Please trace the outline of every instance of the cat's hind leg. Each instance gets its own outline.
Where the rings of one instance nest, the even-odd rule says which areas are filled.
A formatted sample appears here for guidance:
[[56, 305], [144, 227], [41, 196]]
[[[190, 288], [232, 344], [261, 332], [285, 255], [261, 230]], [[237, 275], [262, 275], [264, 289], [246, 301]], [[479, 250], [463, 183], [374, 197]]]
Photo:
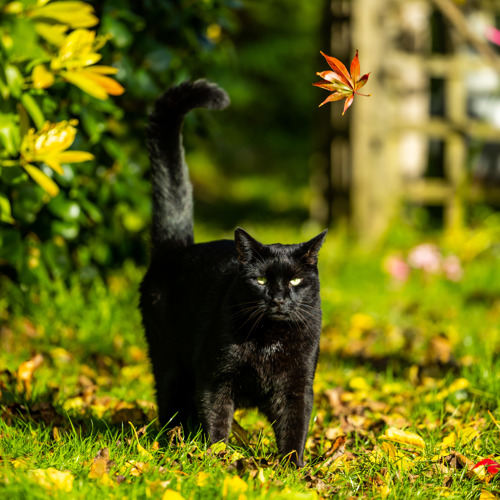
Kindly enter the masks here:
[[193, 431], [199, 424], [193, 400], [193, 390], [191, 381], [181, 376], [174, 376], [171, 374], [163, 373], [156, 378], [158, 408], [160, 424], [163, 427], [172, 428], [176, 426], [182, 426], [185, 432]]

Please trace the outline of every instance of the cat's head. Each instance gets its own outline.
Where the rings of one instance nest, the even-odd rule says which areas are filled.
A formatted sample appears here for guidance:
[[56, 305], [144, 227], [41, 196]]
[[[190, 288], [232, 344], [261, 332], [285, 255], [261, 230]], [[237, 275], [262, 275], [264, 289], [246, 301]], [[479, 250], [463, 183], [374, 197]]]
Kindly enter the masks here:
[[313, 314], [317, 314], [319, 299], [319, 283], [317, 266], [318, 254], [327, 233], [326, 230], [307, 242], [291, 245], [275, 244], [265, 245], [257, 241], [241, 228], [237, 228], [235, 232], [235, 241], [240, 267], [240, 290], [246, 302], [241, 310], [245, 309], [253, 319], [252, 324], [258, 320], [266, 319], [274, 321], [285, 321], [297, 323], [307, 323]]

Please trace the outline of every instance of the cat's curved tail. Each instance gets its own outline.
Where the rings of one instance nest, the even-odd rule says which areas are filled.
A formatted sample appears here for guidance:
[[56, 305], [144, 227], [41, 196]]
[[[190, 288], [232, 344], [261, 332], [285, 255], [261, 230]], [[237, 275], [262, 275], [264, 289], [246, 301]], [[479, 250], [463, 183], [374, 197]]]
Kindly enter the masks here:
[[147, 144], [152, 170], [151, 176], [152, 182], [153, 215], [151, 236], [152, 254], [163, 248], [186, 246], [193, 243], [193, 210], [192, 187], [184, 157], [181, 132], [184, 116], [191, 110], [198, 107], [204, 107], [210, 109], [223, 109], [229, 105], [230, 101], [225, 91], [215, 85], [204, 80], [193, 82], [186, 82], [170, 88], [156, 101], [147, 130]]

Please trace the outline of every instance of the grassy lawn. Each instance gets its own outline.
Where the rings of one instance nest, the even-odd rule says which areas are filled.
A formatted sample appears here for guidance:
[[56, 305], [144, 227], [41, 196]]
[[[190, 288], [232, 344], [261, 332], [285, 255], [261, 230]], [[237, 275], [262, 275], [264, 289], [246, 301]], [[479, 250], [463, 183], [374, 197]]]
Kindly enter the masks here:
[[[270, 425], [257, 412], [239, 412], [236, 417], [243, 430], [233, 433], [229, 445], [208, 447], [202, 436], [187, 437], [176, 431], [160, 430], [156, 426], [153, 382], [137, 308], [138, 286], [144, 270], [129, 264], [119, 272], [84, 288], [77, 281], [24, 290], [5, 282], [0, 287], [0, 499], [77, 498], [160, 498], [167, 499], [222, 498], [242, 500], [254, 498], [439, 498], [479, 499], [500, 498], [500, 473], [495, 462], [500, 462], [500, 274], [499, 223], [434, 242], [443, 259], [453, 254], [461, 260], [461, 271], [450, 277], [442, 269], [431, 272], [409, 267], [405, 281], [394, 278], [386, 269], [390, 262], [408, 262], [411, 249], [425, 240], [401, 228], [392, 232], [383, 246], [362, 250], [343, 235], [331, 232], [320, 256], [324, 318], [321, 356], [315, 383], [316, 403], [306, 453], [307, 467], [297, 471], [278, 459]], [[292, 242], [312, 236], [287, 229], [247, 228], [262, 241]], [[201, 232], [201, 239], [210, 239], [210, 231]], [[494, 462], [473, 467], [485, 458]]]

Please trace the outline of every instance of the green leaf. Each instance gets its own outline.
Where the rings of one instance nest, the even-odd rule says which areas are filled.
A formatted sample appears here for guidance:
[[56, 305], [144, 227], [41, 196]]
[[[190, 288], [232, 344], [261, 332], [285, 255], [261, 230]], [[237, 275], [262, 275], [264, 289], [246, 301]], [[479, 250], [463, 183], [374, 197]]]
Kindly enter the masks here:
[[47, 55], [40, 44], [33, 23], [29, 20], [21, 17], [17, 17], [11, 28], [10, 34], [12, 38], [12, 46], [9, 52], [10, 60], [17, 62], [31, 60], [39, 58], [45, 58]]
[[35, 184], [27, 180], [25, 182], [16, 187], [11, 196], [13, 217], [19, 222], [29, 224], [34, 222], [38, 213], [44, 205], [47, 194]]
[[27, 175], [25, 171], [18, 165], [11, 167], [2, 169], [0, 176], [1, 182], [11, 186], [17, 185], [27, 179]]
[[62, 221], [54, 220], [51, 225], [52, 233], [57, 234], [68, 240], [73, 240], [78, 236], [79, 232], [79, 226], [76, 222], [72, 221]]
[[19, 231], [15, 230], [2, 230], [0, 233], [0, 257], [2, 260], [6, 260], [14, 265], [18, 265], [22, 259], [24, 254], [23, 249], [23, 243]]
[[22, 104], [25, 108], [31, 117], [37, 129], [39, 130], [43, 127], [45, 120], [44, 114], [36, 101], [31, 94], [23, 93], [20, 100]]
[[16, 66], [10, 64], [5, 67], [5, 74], [10, 93], [13, 97], [19, 98], [22, 92], [22, 87], [24, 83], [24, 79], [22, 75]]
[[62, 195], [54, 198], [47, 204], [47, 208], [55, 215], [61, 219], [67, 221], [73, 221], [78, 219], [81, 213], [80, 205], [74, 201], [67, 199]]
[[2, 221], [10, 224], [14, 223], [14, 219], [12, 218], [11, 207], [9, 199], [2, 193], [0, 193], [0, 221]]
[[17, 122], [17, 115], [13, 114], [2, 114], [0, 117], [0, 144], [3, 148], [7, 156], [15, 157], [18, 156], [20, 141], [20, 135], [19, 126]]

